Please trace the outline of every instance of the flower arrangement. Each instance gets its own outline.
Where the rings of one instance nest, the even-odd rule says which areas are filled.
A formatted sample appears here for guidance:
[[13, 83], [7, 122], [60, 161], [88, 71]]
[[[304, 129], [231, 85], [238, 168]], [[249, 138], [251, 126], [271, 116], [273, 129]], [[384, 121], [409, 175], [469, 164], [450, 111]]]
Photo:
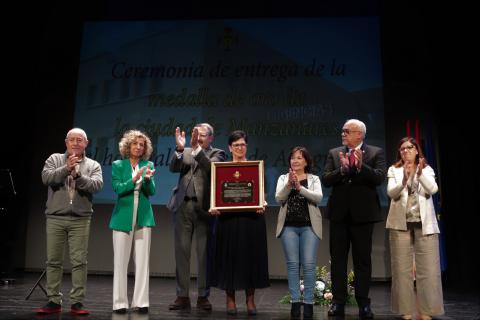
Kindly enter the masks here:
[[[328, 272], [326, 266], [322, 266], [321, 268], [317, 266], [316, 269], [316, 284], [314, 290], [314, 305], [330, 305], [333, 297], [331, 290], [331, 281], [330, 272]], [[356, 301], [354, 295], [354, 286], [353, 288], [354, 274], [351, 270], [348, 275], [348, 286], [347, 291], [348, 295], [347, 300], [347, 304], [356, 305]], [[285, 304], [289, 304], [291, 300], [290, 292], [280, 300], [280, 303]], [[304, 288], [303, 280], [300, 280], [300, 291], [303, 299]]]

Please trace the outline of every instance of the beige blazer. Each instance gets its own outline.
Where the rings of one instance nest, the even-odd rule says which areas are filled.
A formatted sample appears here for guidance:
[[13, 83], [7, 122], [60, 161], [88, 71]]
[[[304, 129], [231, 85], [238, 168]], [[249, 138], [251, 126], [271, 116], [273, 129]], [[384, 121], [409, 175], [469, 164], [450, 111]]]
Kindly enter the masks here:
[[[308, 189], [302, 186], [299, 193], [308, 200], [308, 207], [310, 219], [313, 231], [321, 239], [322, 237], [322, 218], [320, 210], [318, 206], [323, 197], [320, 179], [317, 175], [307, 174]], [[276, 236], [278, 238], [282, 232], [287, 212], [287, 201], [291, 188], [288, 184], [288, 178], [289, 174], [286, 174], [279, 177], [277, 184], [275, 197], [277, 201], [281, 206], [279, 212], [277, 221]]]
[[[388, 195], [391, 199], [389, 211], [386, 223], [386, 229], [407, 230], [406, 214], [406, 210], [408, 194], [407, 187], [402, 185], [403, 175], [403, 167], [396, 168], [392, 165], [388, 171], [387, 177], [388, 179], [387, 191]], [[435, 213], [432, 197], [438, 190], [434, 171], [429, 165], [422, 170], [422, 174], [418, 177], [419, 185], [418, 189], [420, 214], [422, 223], [422, 232], [424, 235], [440, 233]]]

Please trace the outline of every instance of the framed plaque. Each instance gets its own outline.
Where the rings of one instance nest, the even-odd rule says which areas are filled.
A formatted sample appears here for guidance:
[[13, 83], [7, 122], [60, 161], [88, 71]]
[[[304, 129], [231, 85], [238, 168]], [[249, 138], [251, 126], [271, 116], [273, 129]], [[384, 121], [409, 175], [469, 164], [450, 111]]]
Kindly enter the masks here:
[[264, 163], [262, 159], [258, 161], [226, 162], [211, 162], [211, 208], [224, 212], [233, 211], [255, 211], [264, 207]]

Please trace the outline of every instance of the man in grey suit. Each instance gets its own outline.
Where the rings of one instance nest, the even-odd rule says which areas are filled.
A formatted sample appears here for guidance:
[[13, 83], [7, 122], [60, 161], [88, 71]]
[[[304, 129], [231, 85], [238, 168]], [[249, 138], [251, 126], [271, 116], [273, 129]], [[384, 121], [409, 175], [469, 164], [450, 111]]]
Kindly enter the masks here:
[[198, 262], [198, 270], [197, 287], [198, 291], [197, 308], [205, 310], [211, 310], [212, 306], [208, 300], [209, 290], [207, 283], [207, 255], [208, 249], [207, 244], [210, 232], [208, 208], [210, 204], [210, 180], [211, 162], [225, 161], [226, 155], [223, 150], [212, 148], [211, 144], [214, 138], [213, 133], [213, 127], [206, 122], [195, 126], [192, 132], [191, 148], [185, 148], [185, 133], [177, 127], [175, 134], [176, 148], [170, 164], [170, 172], [180, 172], [178, 183], [174, 190], [167, 207], [174, 214], [176, 274], [177, 284], [177, 299], [169, 306], [169, 310], [181, 310], [190, 308], [190, 302], [189, 293], [191, 245], [194, 232], [196, 241], [196, 251]]

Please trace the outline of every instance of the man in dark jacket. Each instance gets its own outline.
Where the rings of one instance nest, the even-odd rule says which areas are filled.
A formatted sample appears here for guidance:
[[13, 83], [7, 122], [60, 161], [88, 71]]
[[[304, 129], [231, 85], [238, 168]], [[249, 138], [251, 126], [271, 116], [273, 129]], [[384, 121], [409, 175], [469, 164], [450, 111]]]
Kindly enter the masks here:
[[207, 262], [208, 248], [207, 244], [210, 234], [209, 218], [208, 211], [210, 203], [210, 174], [211, 162], [225, 161], [226, 155], [224, 151], [210, 146], [214, 139], [212, 126], [207, 123], [203, 123], [195, 126], [192, 132], [191, 147], [185, 148], [185, 132], [181, 132], [180, 128], [176, 127], [176, 148], [170, 164], [170, 172], [180, 172], [178, 183], [167, 206], [174, 216], [176, 273], [177, 287], [177, 299], [169, 306], [169, 310], [180, 310], [190, 308], [189, 290], [190, 278], [190, 267], [191, 245], [194, 232], [196, 240], [196, 250], [198, 265], [197, 289], [198, 291], [197, 308], [209, 311], [213, 307], [208, 300], [209, 290], [207, 283]]
[[347, 268], [349, 248], [351, 244], [355, 278], [354, 283], [355, 295], [359, 308], [359, 315], [361, 319], [370, 319], [374, 317], [370, 307], [369, 291], [371, 276], [371, 261], [372, 239], [374, 224], [382, 220], [379, 197], [375, 188], [385, 181], [386, 169], [384, 152], [381, 148], [364, 144], [366, 127], [364, 123], [354, 118], [346, 122], [342, 129], [342, 146], [330, 150], [327, 157], [322, 178], [324, 186], [333, 188], [327, 204], [327, 216], [330, 221], [330, 245], [333, 303], [328, 313], [329, 316], [343, 316], [347, 295]]

